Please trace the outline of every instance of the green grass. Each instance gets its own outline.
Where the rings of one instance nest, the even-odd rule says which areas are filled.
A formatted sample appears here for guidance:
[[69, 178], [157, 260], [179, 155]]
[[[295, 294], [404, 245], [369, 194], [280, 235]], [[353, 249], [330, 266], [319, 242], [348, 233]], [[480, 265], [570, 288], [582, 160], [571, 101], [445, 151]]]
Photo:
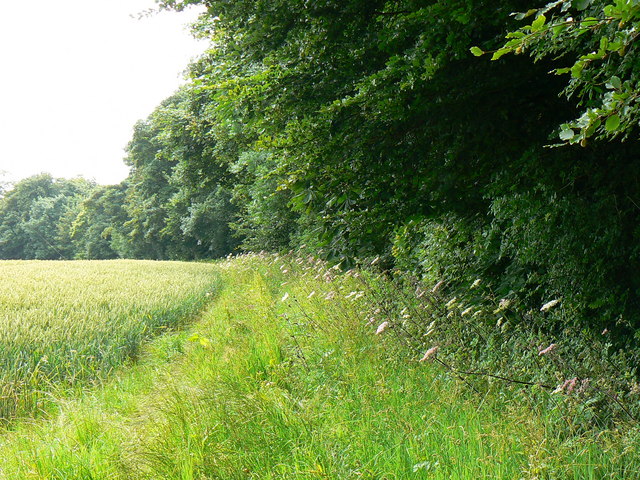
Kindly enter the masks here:
[[222, 289], [198, 320], [181, 330], [169, 332], [148, 343], [136, 364], [121, 369], [102, 387], [88, 388], [81, 397], [57, 399], [58, 409], [49, 418], [20, 424], [0, 440], [0, 478], [15, 479], [381, 479], [636, 479], [640, 470], [637, 431], [621, 424], [618, 430], [595, 433], [572, 433], [560, 402], [557, 409], [537, 415], [523, 393], [515, 390], [512, 395], [476, 394], [457, 382], [432, 363], [421, 363], [403, 354], [391, 332], [376, 336], [361, 283], [352, 276], [339, 275], [322, 265], [271, 257], [250, 256], [216, 264]]
[[104, 378], [114, 368], [137, 355], [143, 339], [166, 328], [177, 326], [201, 307], [216, 281], [212, 265], [192, 263], [129, 261], [85, 261], [67, 262], [1, 261], [0, 276], [3, 280], [0, 286], [0, 419], [5, 420], [35, 413], [46, 404], [50, 390]]

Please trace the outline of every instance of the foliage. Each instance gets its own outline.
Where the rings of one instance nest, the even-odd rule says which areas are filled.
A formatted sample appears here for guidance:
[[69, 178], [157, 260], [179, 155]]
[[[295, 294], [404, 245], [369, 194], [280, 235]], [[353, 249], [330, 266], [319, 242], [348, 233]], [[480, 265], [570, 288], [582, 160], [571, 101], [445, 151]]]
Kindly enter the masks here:
[[128, 180], [126, 208], [129, 218], [125, 226], [129, 239], [123, 256], [163, 259], [208, 258], [223, 256], [233, 251], [237, 243], [231, 236], [229, 225], [234, 218], [235, 212], [230, 202], [230, 194], [223, 171], [216, 175], [215, 160], [209, 153], [210, 146], [202, 138], [200, 121], [192, 110], [193, 100], [186, 91], [182, 91], [167, 100], [152, 113], [146, 121], [137, 123], [133, 138], [128, 147], [127, 163], [133, 168]]
[[0, 258], [9, 259], [67, 259], [73, 257], [73, 249], [71, 245], [71, 226], [80, 201], [96, 186], [83, 179], [54, 179], [50, 175], [42, 174], [18, 182], [0, 200]]
[[[515, 17], [520, 20], [532, 18], [530, 23], [507, 34], [508, 41], [492, 54], [495, 61], [507, 53], [527, 53], [537, 59], [553, 57], [560, 66], [551, 72], [557, 75], [569, 75], [570, 79], [564, 91], [565, 95], [576, 102], [582, 108], [579, 117], [560, 126], [559, 133], [560, 140], [565, 143], [585, 145], [590, 137], [598, 139], [637, 138], [636, 126], [640, 117], [638, 102], [640, 83], [640, 67], [636, 61], [637, 53], [636, 41], [640, 24], [640, 7], [635, 1], [617, 0], [556, 0], [541, 8], [533, 8]], [[483, 51], [475, 46], [472, 50], [475, 55], [481, 55]]]
[[109, 259], [118, 258], [118, 252], [123, 250], [122, 245], [126, 242], [120, 227], [127, 221], [128, 217], [124, 208], [126, 195], [126, 184], [98, 187], [86, 198], [82, 201], [72, 225], [71, 236], [76, 252], [75, 257], [83, 259]]
[[[583, 149], [546, 149], [551, 131], [561, 124], [564, 139], [576, 144], [597, 131], [596, 139], [620, 133], [634, 121], [618, 112], [618, 100], [633, 103], [634, 96], [615, 97], [627, 87], [633, 90], [633, 42], [627, 34], [634, 25], [635, 6], [620, 1], [610, 8], [603, 2], [556, 2], [528, 15], [534, 22], [518, 30], [518, 24], [526, 15], [510, 18], [510, 12], [527, 10], [528, 1], [492, 3], [478, 0], [375, 2], [350, 1], [344, 2], [236, 2], [210, 1], [158, 2], [165, 8], [177, 8], [204, 3], [208, 9], [194, 29], [197, 34], [211, 39], [213, 49], [191, 66], [191, 95], [198, 98], [202, 122], [220, 165], [240, 174], [234, 180], [240, 220], [234, 224], [245, 237], [244, 245], [281, 248], [284, 237], [345, 266], [380, 255], [386, 265], [401, 264], [429, 280], [439, 276], [461, 289], [480, 276], [502, 296], [517, 298], [527, 310], [547, 297], [562, 296], [576, 313], [575, 322], [597, 331], [613, 323], [625, 324], [617, 339], [633, 347], [638, 324], [637, 254], [638, 142], [607, 144], [597, 141]], [[600, 107], [601, 125], [595, 129], [584, 123], [580, 132], [566, 119], [581, 117], [581, 106], [556, 96], [565, 84], [562, 76], [546, 76], [573, 58], [577, 63], [567, 96]], [[262, 162], [269, 175], [243, 176], [245, 159]], [[476, 54], [494, 50], [494, 63], [477, 60], [469, 51]], [[534, 54], [534, 64], [506, 52]], [[571, 55], [596, 48], [598, 58]], [[619, 52], [612, 48], [622, 41], [626, 34], [628, 47]], [[279, 227], [272, 244], [263, 232]]]

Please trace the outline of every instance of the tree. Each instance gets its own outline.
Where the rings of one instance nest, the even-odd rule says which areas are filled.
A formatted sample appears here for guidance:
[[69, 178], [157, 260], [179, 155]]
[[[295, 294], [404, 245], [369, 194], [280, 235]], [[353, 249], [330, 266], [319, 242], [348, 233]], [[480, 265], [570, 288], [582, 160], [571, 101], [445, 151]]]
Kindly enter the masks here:
[[117, 185], [98, 187], [87, 197], [81, 202], [74, 218], [70, 231], [76, 257], [84, 259], [108, 259], [117, 258], [126, 252], [127, 239], [122, 226], [129, 220], [124, 207], [127, 187], [126, 183]]
[[8, 191], [0, 202], [0, 258], [11, 259], [49, 259], [72, 258], [74, 253], [70, 240], [70, 231], [71, 223], [81, 199], [88, 195], [96, 185], [81, 178], [69, 180], [55, 179], [46, 173], [28, 178], [16, 183], [12, 190]]
[[[561, 142], [585, 146], [589, 138], [603, 139], [628, 138], [632, 135], [637, 136], [636, 127], [640, 118], [640, 109], [638, 102], [640, 95], [640, 67], [635, 60], [638, 52], [636, 41], [640, 24], [640, 6], [635, 1], [583, 0], [557, 0], [541, 8], [532, 8], [515, 16], [520, 20], [528, 18], [534, 19], [522, 27], [507, 34], [508, 41], [492, 54], [494, 61], [509, 53], [519, 54], [527, 53], [536, 60], [553, 57], [559, 65], [552, 73], [570, 78], [563, 92], [566, 97], [575, 101], [581, 110], [578, 117], [561, 125], [558, 134]], [[478, 46], [471, 49], [476, 56], [485, 53]]]
[[[631, 29], [635, 16], [623, 21], [623, 6], [608, 8], [605, 2], [554, 2], [520, 33], [511, 33], [504, 51], [504, 36], [519, 29], [512, 12], [528, 10], [530, 2], [516, 0], [498, 3], [480, 0], [320, 1], [160, 1], [165, 8], [179, 9], [196, 2], [209, 8], [195, 29], [198, 34], [210, 37], [215, 48], [192, 65], [192, 98], [198, 98], [198, 136], [211, 161], [197, 169], [202, 182], [219, 177], [219, 167], [237, 173], [235, 193], [240, 211], [236, 226], [246, 237], [246, 246], [266, 236], [274, 210], [295, 221], [282, 230], [288, 236], [345, 265], [352, 261], [382, 254], [388, 261], [414, 265], [422, 275], [445, 277], [460, 288], [480, 276], [500, 295], [517, 297], [532, 306], [551, 296], [563, 296], [585, 322], [597, 328], [622, 314], [640, 326], [637, 277], [638, 211], [632, 200], [638, 198], [638, 144], [610, 145], [596, 142], [588, 147], [548, 150], [549, 136], [558, 124], [566, 137], [599, 132], [611, 136], [628, 124], [622, 114], [604, 111], [600, 127], [572, 127], [571, 118], [582, 118], [581, 107], [556, 95], [566, 85], [562, 76], [547, 76], [575, 53], [594, 45], [599, 58], [575, 58], [581, 73], [571, 90], [597, 102], [608, 95], [614, 99], [634, 67], [631, 41], [627, 42], [629, 54], [612, 59], [617, 36], [612, 29]], [[570, 25], [555, 36], [545, 15], [553, 10]], [[510, 50], [534, 51], [539, 37], [541, 54], [533, 64], [522, 56], [502, 55]], [[472, 52], [496, 51], [494, 63], [473, 58]], [[249, 157], [265, 170], [254, 176], [242, 161]], [[413, 248], [402, 249], [410, 238]]]

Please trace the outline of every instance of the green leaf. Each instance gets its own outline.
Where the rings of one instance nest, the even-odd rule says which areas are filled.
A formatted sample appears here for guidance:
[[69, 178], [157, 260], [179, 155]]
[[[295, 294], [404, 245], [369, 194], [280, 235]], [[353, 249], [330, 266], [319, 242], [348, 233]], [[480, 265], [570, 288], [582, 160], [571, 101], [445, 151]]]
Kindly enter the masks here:
[[546, 23], [546, 16], [541, 14], [535, 19], [531, 25], [531, 28], [533, 32], [541, 30], [545, 23]]
[[580, 28], [583, 29], [589, 29], [599, 24], [600, 22], [599, 18], [593, 17], [587, 17], [580, 22]]
[[575, 136], [575, 132], [572, 129], [568, 128], [563, 128], [560, 133], [559, 136], [561, 140], [566, 141], [570, 140]]
[[517, 20], [521, 20], [534, 14], [539, 10], [537, 9], [531, 9], [524, 13], [519, 13], [515, 14], [515, 19]]
[[572, 7], [578, 10], [584, 10], [590, 6], [592, 2], [592, 0], [572, 0]]
[[622, 85], [621, 79], [620, 78], [616, 76], [612, 76], [606, 86], [608, 89], [617, 90], [621, 89]]
[[620, 118], [617, 114], [613, 114], [607, 118], [605, 125], [605, 129], [609, 132], [611, 132], [616, 131], [619, 127], [621, 122]]
[[476, 46], [474, 46], [470, 48], [470, 52], [475, 56], [477, 57], [481, 56], [485, 53], [483, 50]]
[[493, 61], [497, 60], [506, 54], [511, 52], [513, 50], [510, 48], [501, 48], [494, 53], [491, 59]]
[[573, 78], [580, 78], [585, 65], [584, 64], [583, 62], [578, 62], [572, 66], [570, 71]]

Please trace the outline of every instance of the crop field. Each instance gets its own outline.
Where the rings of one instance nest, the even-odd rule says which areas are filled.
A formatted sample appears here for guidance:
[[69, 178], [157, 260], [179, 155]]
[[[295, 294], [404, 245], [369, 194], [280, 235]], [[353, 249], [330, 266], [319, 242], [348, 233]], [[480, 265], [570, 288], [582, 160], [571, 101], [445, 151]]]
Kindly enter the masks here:
[[112, 260], [106, 261], [43, 262], [39, 261], [0, 261], [0, 417], [4, 421], [33, 414], [42, 407], [51, 391], [102, 379], [114, 368], [137, 355], [143, 339], [176, 326], [198, 311], [215, 290], [217, 277], [211, 264], [197, 263]]

